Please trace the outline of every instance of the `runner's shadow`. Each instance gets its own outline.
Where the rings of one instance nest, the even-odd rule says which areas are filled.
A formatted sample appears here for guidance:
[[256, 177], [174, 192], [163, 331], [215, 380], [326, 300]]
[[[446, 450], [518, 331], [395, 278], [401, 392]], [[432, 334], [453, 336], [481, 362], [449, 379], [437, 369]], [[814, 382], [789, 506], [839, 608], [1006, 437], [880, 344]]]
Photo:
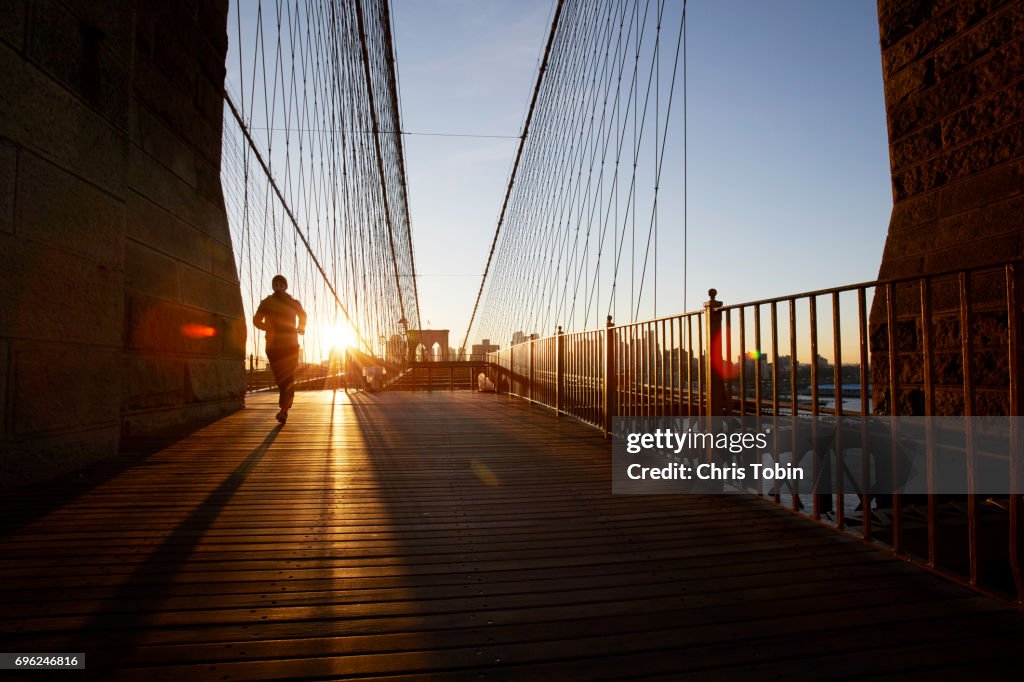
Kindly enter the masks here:
[[[148, 617], [166, 597], [157, 586], [174, 586], [173, 577], [188, 561], [194, 551], [231, 499], [262, 459], [281, 431], [281, 426], [275, 426], [261, 443], [202, 501], [176, 526], [164, 540], [120, 585], [116, 592], [99, 605], [91, 619], [78, 630], [66, 646], [69, 651], [92, 651], [109, 648], [115, 641], [118, 649], [129, 649], [134, 647]], [[125, 610], [124, 604], [131, 604], [130, 610]]]

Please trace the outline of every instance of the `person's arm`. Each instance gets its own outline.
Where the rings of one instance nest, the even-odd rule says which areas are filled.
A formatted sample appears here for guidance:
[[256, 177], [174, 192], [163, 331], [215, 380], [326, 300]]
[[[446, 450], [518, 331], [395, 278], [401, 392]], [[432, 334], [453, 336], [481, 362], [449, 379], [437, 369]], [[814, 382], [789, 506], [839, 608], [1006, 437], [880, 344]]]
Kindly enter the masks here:
[[298, 317], [298, 325], [297, 330], [299, 334], [304, 334], [307, 321], [307, 314], [299, 302], [295, 300], [296, 313]]
[[262, 302], [253, 317], [252, 321], [255, 328], [261, 330], [267, 331], [266, 316]]

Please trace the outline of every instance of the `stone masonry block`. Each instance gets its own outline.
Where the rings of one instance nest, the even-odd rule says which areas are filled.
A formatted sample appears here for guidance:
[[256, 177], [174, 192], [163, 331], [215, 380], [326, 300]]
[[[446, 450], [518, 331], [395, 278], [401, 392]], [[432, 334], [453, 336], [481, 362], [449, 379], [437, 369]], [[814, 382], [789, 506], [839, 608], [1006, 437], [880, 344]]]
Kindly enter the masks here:
[[872, 327], [869, 334], [869, 344], [872, 351], [879, 353], [887, 354], [889, 349], [888, 332], [888, 325], [884, 323]]
[[131, 447], [135, 444], [145, 444], [148, 438], [160, 438], [165, 434], [172, 434], [176, 437], [180, 437], [182, 430], [212, 422], [242, 408], [244, 404], [240, 397], [222, 401], [188, 404], [182, 407], [155, 411], [145, 411], [126, 414], [123, 420], [122, 442]]
[[939, 82], [935, 86], [887, 108], [890, 125], [890, 141], [893, 142], [950, 113], [986, 94], [1009, 85], [1019, 79], [1024, 41], [1018, 40], [995, 51], [981, 60]]
[[222, 318], [221, 323], [221, 327], [224, 331], [222, 336], [223, 344], [221, 351], [222, 356], [232, 358], [244, 358], [247, 338], [247, 321], [243, 318]]
[[197, 208], [200, 215], [200, 221], [199, 228], [217, 242], [225, 246], [231, 246], [230, 228], [223, 203], [217, 204], [212, 203], [200, 197], [197, 201]]
[[937, 78], [942, 78], [957, 71], [1010, 41], [1020, 34], [1020, 27], [1015, 25], [1019, 12], [1014, 12], [1012, 8], [1004, 8], [969, 30], [960, 32], [957, 36], [935, 53], [935, 65]]
[[27, 338], [106, 345], [121, 345], [123, 322], [122, 302], [123, 273], [86, 259], [36, 243], [0, 234], [0, 265], [8, 277], [6, 286], [0, 289], [0, 337]]
[[1009, 380], [1009, 364], [1007, 351], [976, 351], [971, 361], [975, 384], [979, 386], [997, 387], [1002, 386], [1008, 386]]
[[211, 270], [214, 266], [211, 260], [211, 239], [195, 227], [177, 218], [148, 199], [131, 190], [127, 198], [127, 236], [140, 243], [204, 270]]
[[98, 2], [94, 0], [61, 0], [82, 23], [102, 31], [104, 45], [125, 64], [129, 64], [132, 56], [134, 14], [128, 2]]
[[939, 216], [944, 217], [953, 215], [1024, 193], [1024, 162], [1015, 162], [993, 168], [945, 186], [938, 193]]
[[1001, 129], [952, 150], [933, 165], [935, 169], [934, 181], [927, 189], [931, 189], [964, 178], [1019, 157], [1019, 150], [1024, 149], [1024, 121], [1008, 127]]
[[[889, 246], [885, 246], [885, 253], [879, 273], [879, 279], [909, 277], [914, 276], [923, 272], [924, 264], [924, 256], [915, 256], [907, 258], [893, 259], [888, 258]], [[872, 311], [872, 319], [874, 319], [874, 314]]]
[[9, 234], [13, 234], [14, 228], [14, 215], [17, 163], [17, 148], [4, 140], [0, 140], [0, 232]]
[[892, 177], [894, 200], [897, 203], [921, 194], [935, 187], [944, 183], [946, 179], [938, 163], [921, 163], [894, 173]]
[[1009, 416], [1009, 395], [1007, 390], [986, 390], [983, 388], [977, 391], [974, 402], [974, 414], [990, 416]]
[[154, 62], [167, 78], [176, 93], [180, 96], [194, 91], [198, 70], [194, 50], [189, 47], [190, 38], [189, 34], [183, 31], [179, 32], [161, 31], [157, 33], [153, 51]]
[[182, 264], [180, 269], [181, 277], [182, 301], [187, 305], [231, 317], [243, 317], [243, 312], [241, 294], [237, 283], [228, 282], [224, 280], [186, 265]]
[[235, 259], [231, 248], [222, 245], [211, 240], [209, 243], [211, 256], [213, 264], [212, 273], [219, 278], [236, 284], [239, 280], [237, 273]]
[[7, 397], [7, 392], [9, 365], [9, 341], [6, 339], [0, 339], [0, 442], [6, 438], [6, 427], [8, 420]]
[[0, 135], [24, 147], [40, 151], [70, 171], [118, 196], [123, 196], [125, 191], [125, 155], [127, 142], [124, 135], [61, 85], [26, 62], [4, 45], [0, 44], [0, 93], [18, 93], [18, 97], [0, 96]]
[[944, 349], [949, 350], [956, 350], [960, 348], [962, 339], [961, 340], [960, 320], [958, 316], [946, 315], [932, 319], [932, 342], [933, 348], [940, 350]]
[[935, 84], [934, 73], [934, 60], [926, 59], [912, 64], [884, 81], [884, 95], [887, 106], [893, 106]]
[[927, 254], [925, 258], [927, 271], [934, 272], [940, 272], [975, 267], [1003, 261], [1019, 254], [1019, 236], [1014, 233], [1005, 236], [970, 242], [965, 242], [957, 246]]
[[205, 155], [195, 155], [194, 171], [196, 176], [196, 185], [198, 193], [215, 207], [223, 210], [224, 198], [220, 174], [220, 168], [211, 163]]
[[16, 50], [20, 52], [24, 48], [27, 14], [27, 0], [5, 0], [0, 11], [3, 15], [0, 21], [0, 40], [7, 42]]
[[120, 370], [119, 353], [115, 350], [57, 343], [13, 342], [11, 347], [13, 375], [12, 431], [15, 437], [49, 433], [65, 429], [101, 426], [116, 423], [120, 416]]
[[962, 355], [959, 353], [934, 353], [932, 360], [932, 366], [933, 380], [936, 384], [955, 385], [963, 383], [962, 362]]
[[1019, 121], [1024, 117], [1024, 79], [989, 96], [978, 100], [946, 117], [942, 123], [942, 147], [951, 149], [981, 135], [991, 134], [992, 131]]
[[975, 348], [997, 347], [1002, 348], [1007, 346], [1009, 339], [1009, 333], [1007, 317], [1005, 313], [992, 313], [976, 313], [971, 321], [971, 331]]
[[197, 182], [196, 175], [196, 161], [194, 152], [190, 144], [175, 134], [145, 107], [137, 106], [133, 108], [132, 143], [138, 147], [133, 147], [132, 153], [137, 153], [140, 148], [174, 173], [189, 186], [195, 187]]
[[973, 273], [970, 277], [970, 303], [975, 319], [991, 318], [995, 320], [1002, 319], [1005, 324], [1006, 300], [1006, 283], [1005, 270], [1002, 266], [997, 268]]
[[178, 267], [178, 261], [130, 239], [125, 241], [125, 290], [134, 293], [138, 293], [175, 302], [181, 301]]
[[[225, 0], [212, 0], [198, 4], [198, 22], [204, 35], [210, 43], [214, 52], [221, 54], [225, 53], [228, 47], [227, 27], [228, 7], [229, 3]], [[222, 58], [219, 63], [225, 64]]]
[[892, 143], [891, 166], [894, 172], [912, 165], [917, 164], [939, 154], [942, 150], [943, 146], [941, 126], [937, 123]]
[[130, 293], [127, 297], [126, 337], [128, 350], [208, 356], [213, 357], [219, 355], [222, 347], [222, 325], [217, 317], [210, 313], [165, 301]]
[[184, 405], [185, 387], [185, 361], [179, 358], [129, 353], [124, 356], [124, 374], [125, 380], [123, 406], [126, 411]]
[[[196, 39], [193, 44], [195, 48], [199, 66], [199, 72], [213, 83], [222, 87], [226, 73], [226, 50], [221, 49], [207, 38], [208, 34], [197, 31], [195, 35]], [[226, 21], [223, 25], [225, 29], [222, 35], [222, 40], [227, 41]]]
[[910, 230], [934, 221], [937, 216], [937, 197], [933, 193], [910, 198], [895, 205], [892, 214], [890, 225], [890, 234]]
[[894, 198], [898, 202], [934, 190], [1015, 159], [1016, 150], [1024, 148], [1024, 121], [977, 138], [969, 143], [947, 151], [940, 156], [894, 172], [893, 177]]
[[1024, 226], [1024, 193], [1014, 197], [969, 211], [958, 213], [938, 221], [933, 249], [938, 249], [951, 244], [990, 238], [1017, 232]]
[[186, 396], [191, 396], [192, 400], [201, 402], [234, 398], [241, 399], [244, 395], [246, 384], [244, 362], [240, 358], [229, 360], [204, 360], [192, 359], [187, 362], [185, 375], [186, 389]]
[[29, 152], [20, 154], [17, 190], [16, 230], [19, 238], [32, 240], [79, 255], [107, 268], [120, 270], [123, 262], [122, 241], [125, 230], [125, 207], [123, 201], [53, 164]]
[[0, 443], [0, 495], [5, 491], [43, 483], [48, 480], [77, 471], [116, 455], [120, 436], [120, 427], [117, 423], [93, 428], [84, 428], [47, 435], [36, 435], [29, 439], [20, 439], [16, 442]]
[[138, 103], [146, 107], [174, 133], [184, 139], [197, 142], [198, 137], [195, 131], [195, 121], [198, 117], [195, 112], [190, 97], [175, 96], [175, 86], [144, 51], [137, 51], [135, 61], [134, 94]]
[[[223, 94], [223, 76], [220, 82], [220, 87], [204, 74], [197, 78], [195, 86], [195, 98], [197, 110], [213, 125], [218, 127], [222, 125], [225, 107]], [[220, 60], [223, 64], [223, 55]]]
[[895, 326], [895, 332], [894, 336], [897, 349], [902, 352], [912, 352], [920, 349], [920, 325], [918, 320], [914, 319], [912, 320], [897, 320]]
[[[884, 0], [878, 5], [881, 45], [884, 53], [891, 53], [890, 62], [887, 66], [887, 75], [932, 49], [955, 32], [955, 19], [948, 11], [956, 0]], [[902, 40], [902, 45], [897, 46]]]
[[945, 246], [936, 242], [936, 221], [919, 226], [915, 229], [889, 235], [886, 245], [886, 256], [896, 259], [922, 254], [933, 248]]
[[200, 228], [204, 218], [201, 214], [200, 201], [192, 187], [150, 155], [133, 146], [129, 155], [130, 185], [132, 189], [180, 219]]
[[960, 303], [960, 293], [958, 277], [944, 277], [932, 281], [931, 288], [931, 305], [933, 320], [940, 319], [942, 315], [952, 315], [955, 319], [959, 319]]
[[127, 65], [104, 45], [105, 32], [101, 28], [82, 21], [54, 0], [35, 0], [32, 5], [33, 15], [25, 55], [41, 69], [64, 85], [119, 129], [127, 129], [127, 104], [131, 87], [131, 79]]
[[221, 159], [222, 124], [215, 125], [204, 118], [197, 115], [191, 119], [191, 139], [195, 141], [195, 147], [197, 156], [205, 159], [219, 168]]
[[898, 374], [898, 382], [900, 386], [917, 385], [923, 383], [923, 361], [922, 356], [918, 353], [901, 353], [897, 364]]
[[964, 402], [963, 389], [950, 388], [952, 389], [937, 389], [935, 393], [935, 412], [936, 416], [955, 416], [964, 414]]

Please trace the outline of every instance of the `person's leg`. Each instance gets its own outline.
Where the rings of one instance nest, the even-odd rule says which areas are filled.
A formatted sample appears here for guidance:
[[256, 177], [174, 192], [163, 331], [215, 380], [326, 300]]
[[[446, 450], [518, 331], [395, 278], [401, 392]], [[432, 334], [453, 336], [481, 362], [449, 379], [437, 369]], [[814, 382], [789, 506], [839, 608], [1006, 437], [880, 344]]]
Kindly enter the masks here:
[[279, 383], [281, 390], [281, 395], [279, 403], [283, 411], [290, 409], [293, 403], [295, 391], [295, 374], [297, 369], [298, 359], [298, 347], [285, 349], [279, 363], [282, 365], [282, 379]]
[[283, 423], [287, 415], [287, 410], [291, 407], [294, 397], [294, 380], [298, 357], [298, 348], [268, 348], [266, 352], [276, 382], [279, 388], [279, 404], [280, 410], [277, 416], [278, 420]]

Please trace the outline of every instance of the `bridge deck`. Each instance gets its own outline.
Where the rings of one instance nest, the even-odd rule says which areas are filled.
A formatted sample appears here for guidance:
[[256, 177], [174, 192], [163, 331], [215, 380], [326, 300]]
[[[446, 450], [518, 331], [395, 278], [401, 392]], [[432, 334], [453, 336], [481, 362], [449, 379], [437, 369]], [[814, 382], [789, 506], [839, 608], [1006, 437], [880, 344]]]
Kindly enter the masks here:
[[969, 670], [994, 672], [1009, 659], [1020, 661], [1024, 616], [1005, 605], [976, 595], [751, 497], [611, 496], [608, 446], [593, 430], [500, 396], [466, 393], [337, 394], [301, 393], [287, 427], [276, 429], [274, 396], [252, 396], [249, 407], [150, 457], [0, 539], [0, 652], [86, 652], [87, 668], [105, 679], [306, 679], [371, 677], [479, 679], [714, 678], [772, 674], [794, 679], [919, 671], [922, 678], [960, 677]]

